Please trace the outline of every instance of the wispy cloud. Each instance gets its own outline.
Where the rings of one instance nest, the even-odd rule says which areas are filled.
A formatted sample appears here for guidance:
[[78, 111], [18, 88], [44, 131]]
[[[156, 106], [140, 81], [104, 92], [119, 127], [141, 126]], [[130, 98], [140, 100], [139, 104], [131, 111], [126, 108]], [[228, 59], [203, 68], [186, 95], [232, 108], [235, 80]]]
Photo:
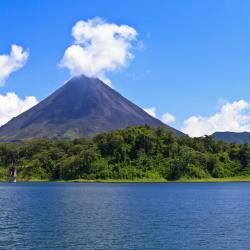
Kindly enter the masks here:
[[154, 107], [150, 107], [148, 108], [144, 108], [143, 110], [153, 117], [157, 118], [156, 117], [156, 108]]
[[166, 113], [162, 115], [161, 119], [164, 123], [168, 124], [172, 123], [176, 121], [176, 119], [174, 115], [170, 113]]
[[[168, 124], [175, 122], [176, 120], [175, 116], [170, 113], [166, 112], [168, 113], [163, 114], [160, 118], [157, 119], [160, 119], [163, 123]], [[157, 111], [155, 107], [150, 107], [148, 108], [144, 108], [143, 110], [153, 117], [157, 118]]]

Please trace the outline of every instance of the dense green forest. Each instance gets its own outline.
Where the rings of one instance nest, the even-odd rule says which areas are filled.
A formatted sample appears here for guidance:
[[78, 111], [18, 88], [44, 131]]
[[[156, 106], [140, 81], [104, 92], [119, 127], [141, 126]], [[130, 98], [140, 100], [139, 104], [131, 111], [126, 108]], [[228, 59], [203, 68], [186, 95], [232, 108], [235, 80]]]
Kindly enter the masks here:
[[59, 141], [43, 139], [32, 141], [9, 143], [0, 143], [0, 179], [6, 181], [8, 170], [12, 165], [16, 166], [19, 180], [43, 179], [54, 180], [66, 180], [83, 179], [94, 180], [117, 179], [131, 180], [138, 179], [153, 179], [177, 180], [181, 178], [217, 178], [237, 176], [250, 176], [250, 145], [229, 144], [215, 141], [209, 136], [202, 138], [189, 138], [188, 136], [178, 137], [162, 128], [153, 129], [147, 126], [137, 126], [121, 130], [117, 130], [107, 133], [103, 133], [91, 138], [68, 141]]

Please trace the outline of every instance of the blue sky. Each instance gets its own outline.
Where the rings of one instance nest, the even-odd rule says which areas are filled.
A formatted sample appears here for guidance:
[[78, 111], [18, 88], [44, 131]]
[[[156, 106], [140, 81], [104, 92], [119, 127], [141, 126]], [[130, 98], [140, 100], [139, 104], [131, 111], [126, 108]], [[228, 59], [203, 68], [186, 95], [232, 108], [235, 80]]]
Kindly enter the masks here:
[[[197, 1], [192, 0], [174, 1], [161, 0], [155, 1], [120, 1], [40, 0], [13, 1], [1, 0], [0, 5], [0, 55], [9, 54], [11, 45], [16, 44], [29, 51], [29, 57], [25, 65], [7, 78], [4, 86], [0, 88], [0, 94], [5, 95], [9, 92], [14, 92], [21, 98], [28, 96], [34, 96], [40, 101], [64, 83], [70, 76], [68, 69], [57, 67], [66, 49], [72, 44], [73, 40], [71, 33], [72, 27], [80, 20], [87, 20], [96, 17], [100, 17], [111, 23], [128, 25], [138, 31], [137, 44], [143, 44], [142, 48], [133, 49], [134, 59], [129, 61], [128, 66], [107, 74], [112, 83], [113, 87], [126, 97], [144, 108], [155, 107], [159, 118], [166, 112], [173, 114], [177, 119], [171, 125], [179, 129], [183, 128], [184, 121], [195, 115], [196, 121], [191, 120], [190, 125], [194, 129], [205, 126], [215, 126], [212, 117], [219, 113], [220, 125], [228, 121], [243, 120], [234, 127], [225, 127], [224, 130], [249, 130], [250, 126], [247, 114], [250, 88], [250, 2], [242, 0], [238, 1], [223, 0]], [[222, 107], [227, 105], [229, 109], [239, 112], [230, 120], [225, 119]]]

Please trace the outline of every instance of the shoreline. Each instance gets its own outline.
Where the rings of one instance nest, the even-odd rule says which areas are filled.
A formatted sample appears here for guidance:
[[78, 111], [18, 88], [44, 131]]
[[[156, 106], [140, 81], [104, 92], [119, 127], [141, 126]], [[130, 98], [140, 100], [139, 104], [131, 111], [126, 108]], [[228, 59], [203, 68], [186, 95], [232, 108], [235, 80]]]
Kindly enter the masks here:
[[[39, 179], [17, 179], [17, 183], [32, 183], [32, 182], [36, 183], [40, 182], [57, 183], [212, 183], [233, 182], [250, 182], [250, 176], [239, 176], [237, 177], [215, 178], [192, 179], [181, 178], [181, 179], [172, 181], [161, 178], [162, 179], [96, 179], [92, 180], [86, 179], [64, 180], [59, 180]], [[0, 183], [8, 183], [8, 181], [6, 180], [0, 180]]]

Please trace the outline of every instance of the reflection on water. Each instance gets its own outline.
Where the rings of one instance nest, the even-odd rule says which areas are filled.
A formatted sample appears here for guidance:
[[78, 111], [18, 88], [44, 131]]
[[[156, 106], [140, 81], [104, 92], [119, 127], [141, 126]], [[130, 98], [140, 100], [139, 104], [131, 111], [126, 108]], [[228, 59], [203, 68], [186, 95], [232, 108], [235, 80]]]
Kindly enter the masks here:
[[56, 183], [18, 183], [16, 184], [0, 184], [0, 249], [119, 249], [232, 249], [249, 249], [250, 241], [249, 233], [250, 229], [250, 184], [246, 183], [179, 183], [157, 184], [140, 184]]

